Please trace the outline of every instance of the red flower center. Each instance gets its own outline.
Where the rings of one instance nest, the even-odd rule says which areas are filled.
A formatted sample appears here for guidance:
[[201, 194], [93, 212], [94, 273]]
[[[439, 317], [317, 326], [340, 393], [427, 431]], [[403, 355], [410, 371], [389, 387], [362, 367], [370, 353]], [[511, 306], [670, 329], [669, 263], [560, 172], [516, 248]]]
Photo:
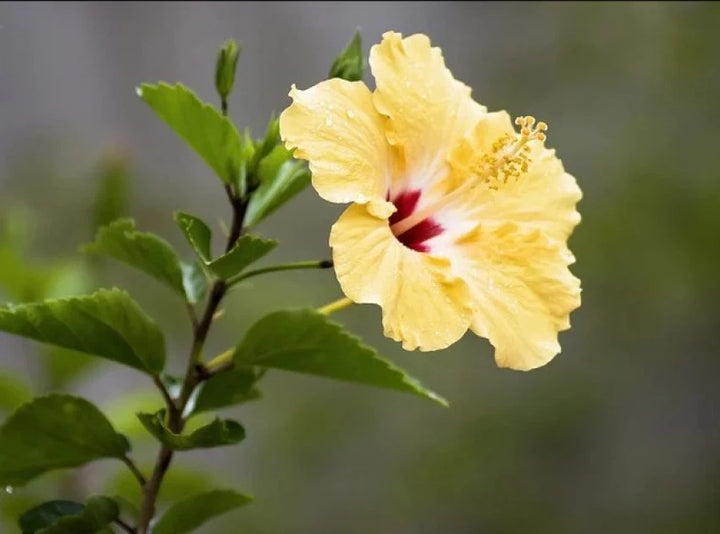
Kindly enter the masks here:
[[[430, 248], [426, 243], [426, 241], [442, 233], [445, 229], [431, 217], [425, 219], [398, 235], [396, 233], [396, 238], [405, 246], [419, 252], [429, 252]], [[397, 194], [392, 201], [397, 210], [389, 219], [390, 226], [401, 221], [411, 215], [415, 210], [421, 195], [421, 190], [406, 191]]]

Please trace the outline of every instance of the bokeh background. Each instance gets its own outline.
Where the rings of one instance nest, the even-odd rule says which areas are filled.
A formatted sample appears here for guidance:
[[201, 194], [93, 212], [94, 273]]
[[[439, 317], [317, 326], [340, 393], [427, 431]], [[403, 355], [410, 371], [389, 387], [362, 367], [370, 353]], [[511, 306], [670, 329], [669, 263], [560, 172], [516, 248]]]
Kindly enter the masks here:
[[[245, 424], [249, 438], [237, 447], [180, 455], [162, 502], [217, 484], [255, 493], [256, 503], [209, 523], [203, 532], [285, 533], [666, 532], [720, 532], [720, 127], [720, 5], [708, 3], [29, 3], [5, 2], [0, 5], [0, 287], [3, 301], [23, 301], [114, 285], [125, 286], [168, 333], [173, 370], [180, 372], [190, 339], [182, 308], [173, 295], [123, 266], [83, 257], [78, 247], [92, 237], [96, 225], [114, 215], [133, 215], [141, 228], [161, 234], [189, 258], [191, 254], [171, 220], [173, 209], [189, 210], [216, 224], [229, 216], [218, 180], [134, 94], [139, 81], [181, 81], [212, 102], [216, 46], [231, 36], [244, 45], [230, 111], [235, 122], [260, 136], [271, 113], [285, 108], [291, 82], [303, 88], [320, 81], [357, 26], [362, 29], [365, 51], [387, 30], [427, 33], [443, 50], [448, 66], [488, 108], [536, 116], [550, 123], [550, 142], [583, 189], [582, 222], [570, 241], [578, 260], [572, 271], [583, 280], [583, 306], [572, 315], [573, 329], [560, 335], [564, 352], [546, 367], [527, 373], [497, 369], [488, 342], [470, 335], [443, 353], [407, 353], [381, 335], [377, 307], [354, 307], [336, 316], [369, 343], [451, 400], [450, 410], [398, 393], [273, 372], [262, 383], [264, 400], [225, 411]], [[0, 335], [0, 417], [31, 393], [71, 390], [101, 405], [118, 429], [131, 435], [141, 465], [150, 465], [156, 446], [134, 420], [133, 412], [161, 402], [145, 378], [131, 370], [63, 358], [34, 343]], [[267, 276], [234, 292], [209, 344], [209, 355], [238, 341], [249, 324], [267, 311], [284, 306], [321, 305], [341, 295], [331, 272], [299, 272]], [[73, 473], [55, 473], [0, 494], [1, 532], [14, 532], [12, 514], [47, 497], [81, 498], [91, 493], [132, 495], [134, 489], [122, 465], [107, 460]], [[259, 227], [262, 234], [282, 241], [268, 262], [326, 258], [328, 228], [340, 211], [307, 190]]]

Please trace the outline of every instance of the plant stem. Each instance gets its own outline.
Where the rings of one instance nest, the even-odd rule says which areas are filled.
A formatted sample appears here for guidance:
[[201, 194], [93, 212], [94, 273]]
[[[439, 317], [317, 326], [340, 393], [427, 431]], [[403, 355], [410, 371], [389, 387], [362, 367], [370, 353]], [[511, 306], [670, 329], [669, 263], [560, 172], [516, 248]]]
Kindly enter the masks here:
[[130, 534], [134, 534], [137, 532], [135, 528], [126, 523], [122, 520], [118, 518], [113, 521], [117, 524], [117, 525], [121, 527], [124, 531]]
[[[188, 402], [194, 390], [203, 378], [197, 370], [202, 358], [202, 351], [215, 315], [229, 286], [223, 280], [216, 280], [212, 286], [205, 310], [200, 321], [194, 324], [194, 333], [192, 346], [180, 395], [174, 402], [168, 395], [166, 399], [168, 411], [168, 428], [175, 433], [181, 433], [186, 423], [184, 413]], [[143, 499], [138, 520], [137, 534], [146, 534], [155, 512], [155, 505], [162, 482], [173, 458], [173, 450], [165, 446], [161, 446], [152, 475], [144, 486]], [[233, 207], [233, 215], [232, 224], [226, 247], [226, 252], [231, 249], [242, 234], [244, 217], [247, 209], [247, 199], [240, 199], [228, 185], [226, 191]], [[165, 389], [159, 379], [155, 382], [161, 386], [161, 391]]]
[[167, 406], [174, 404], [174, 402], [165, 386], [158, 375], [153, 375], [153, 381], [154, 383], [160, 391]]
[[326, 315], [330, 314], [343, 309], [355, 303], [349, 298], [345, 297], [337, 300], [322, 307], [317, 309], [317, 312]]
[[311, 260], [284, 264], [280, 264], [266, 267], [255, 270], [249, 271], [228, 281], [228, 286], [232, 286], [240, 282], [252, 277], [263, 274], [273, 272], [290, 270], [311, 269], [325, 269], [333, 266], [332, 260]]
[[126, 455], [122, 460], [128, 467], [138, 481], [142, 489], [146, 485], [147, 481], [145, 477], [137, 467], [133, 460]]

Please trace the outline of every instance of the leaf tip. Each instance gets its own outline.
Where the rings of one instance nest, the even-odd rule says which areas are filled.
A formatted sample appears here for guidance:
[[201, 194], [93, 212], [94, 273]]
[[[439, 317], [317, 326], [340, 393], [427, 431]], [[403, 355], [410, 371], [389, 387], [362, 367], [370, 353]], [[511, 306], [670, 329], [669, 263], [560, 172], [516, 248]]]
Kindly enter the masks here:
[[426, 391], [427, 397], [431, 400], [435, 402], [445, 408], [449, 408], [450, 404], [448, 400], [441, 396], [434, 393], [434, 392], [430, 391]]

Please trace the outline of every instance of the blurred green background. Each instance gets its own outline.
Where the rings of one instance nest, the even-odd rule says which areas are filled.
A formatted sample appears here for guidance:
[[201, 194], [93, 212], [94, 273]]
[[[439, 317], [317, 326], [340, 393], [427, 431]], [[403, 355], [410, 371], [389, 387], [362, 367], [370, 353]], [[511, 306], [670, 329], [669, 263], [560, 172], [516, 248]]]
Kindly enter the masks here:
[[[546, 367], [526, 374], [496, 368], [488, 342], [471, 335], [441, 353], [408, 353], [381, 336], [379, 309], [367, 306], [345, 310], [336, 318], [451, 401], [450, 410], [401, 394], [274, 372], [261, 383], [264, 400], [227, 411], [245, 424], [249, 436], [240, 446], [179, 455], [163, 497], [164, 502], [217, 483], [256, 494], [256, 502], [210, 523], [202, 532], [286, 533], [605, 532], [720, 532], [720, 312], [720, 113], [720, 5], [707, 3], [275, 3], [235, 4], [0, 3], [0, 291], [3, 301], [22, 301], [122, 284], [167, 331], [173, 371], [181, 372], [190, 337], [182, 307], [172, 294], [123, 266], [83, 257], [77, 248], [90, 239], [97, 224], [117, 215], [133, 215], [142, 229], [160, 233], [189, 258], [190, 254], [170, 216], [175, 209], [190, 210], [217, 224], [229, 217], [222, 189], [203, 163], [170, 132], [134, 94], [140, 81], [182, 81], [212, 102], [214, 54], [224, 38], [234, 37], [244, 45], [230, 111], [236, 123], [260, 136], [271, 112], [285, 108], [290, 83], [304, 88], [324, 78], [332, 60], [359, 25], [368, 49], [388, 29], [429, 34], [456, 77], [473, 87], [475, 98], [492, 110], [506, 109], [513, 115], [531, 113], [550, 124], [549, 141], [585, 192], [579, 207], [584, 219], [569, 242], [578, 259], [572, 271], [583, 280], [583, 306], [571, 316], [573, 329], [560, 335], [564, 352]], [[70, 356], [61, 358], [38, 345], [2, 334], [0, 350], [0, 418], [30, 394], [56, 390], [76, 392], [101, 405], [118, 429], [130, 435], [142, 465], [152, 462], [156, 448], [132, 413], [160, 400], [146, 379], [134, 371]], [[280, 306], [321, 305], [341, 295], [331, 272], [299, 272], [260, 278], [234, 292], [208, 346], [210, 355], [236, 342], [253, 319]], [[307, 190], [259, 227], [262, 234], [282, 241], [267, 263], [328, 257], [328, 229], [340, 211]], [[1, 531], [16, 532], [11, 519], [17, 510], [49, 497], [81, 498], [90, 493], [131, 494], [135, 490], [120, 463], [108, 461], [89, 465], [73, 475], [62, 471], [0, 495]]]

